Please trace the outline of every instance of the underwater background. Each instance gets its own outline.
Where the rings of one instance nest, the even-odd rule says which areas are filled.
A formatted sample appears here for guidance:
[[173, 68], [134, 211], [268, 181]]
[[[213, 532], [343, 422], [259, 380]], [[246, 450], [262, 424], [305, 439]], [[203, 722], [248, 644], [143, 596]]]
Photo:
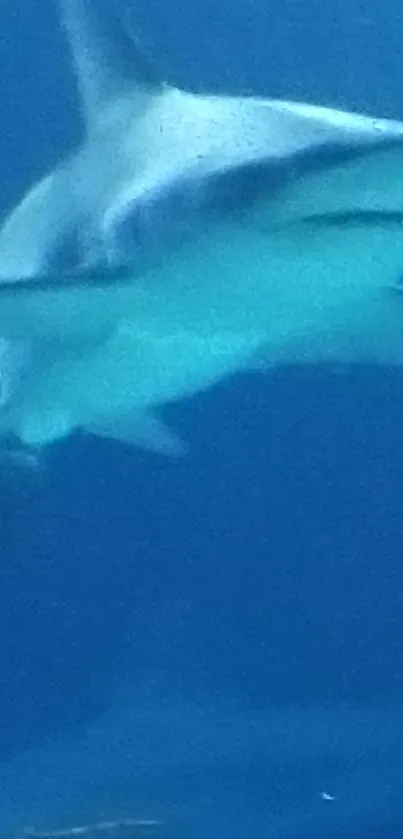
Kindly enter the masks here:
[[[41, 473], [24, 482], [5, 471], [0, 480], [0, 827], [24, 821], [25, 814], [13, 773], [31, 785], [27, 814], [45, 812], [53, 786], [37, 791], [35, 755], [58, 739], [57, 766], [63, 765], [63, 748], [113, 712], [114, 752], [101, 766], [93, 748], [99, 786], [127, 810], [128, 791], [118, 792], [118, 767], [125, 759], [125, 721], [115, 729], [120, 700], [127, 716], [128, 697], [141, 695], [141, 709], [154, 733], [167, 717], [180, 728], [181, 708], [208, 707], [212, 718], [227, 719], [227, 707], [259, 726], [269, 708], [283, 731], [293, 731], [296, 766], [279, 782], [277, 761], [247, 778], [251, 788], [272, 788], [273, 829], [260, 835], [274, 839], [291, 836], [399, 837], [403, 827], [403, 713], [396, 710], [403, 697], [403, 377], [401, 371], [364, 368], [340, 372], [326, 368], [239, 376], [199, 397], [165, 409], [169, 422], [191, 446], [189, 455], [177, 463], [111, 442], [80, 436], [56, 447]], [[118, 0], [169, 79], [188, 88], [295, 98], [403, 119], [403, 10], [398, 0], [275, 0]], [[79, 141], [82, 125], [69, 57], [57, 16], [56, 0], [2, 0], [0, 15], [0, 213], [6, 213], [27, 187]], [[326, 709], [349, 749], [363, 772], [354, 771], [356, 801], [379, 793], [378, 777], [367, 764], [365, 743], [374, 747], [385, 793], [376, 819], [348, 815], [334, 825], [304, 816], [276, 818], [276, 795], [309, 800], [310, 790], [299, 793], [306, 754], [313, 755], [310, 771], [316, 796], [326, 790], [326, 775], [336, 778], [345, 753], [333, 742], [323, 761], [317, 741], [327, 724]], [[250, 811], [242, 825], [229, 823], [204, 839], [250, 839], [260, 822], [249, 821]], [[218, 799], [243, 782], [221, 772]], [[189, 728], [203, 736], [203, 718], [183, 709]], [[206, 721], [206, 742], [220, 754], [221, 733], [213, 734]], [[203, 780], [199, 781], [197, 805], [203, 813]], [[169, 741], [162, 747], [161, 766], [173, 748]], [[257, 805], [248, 799], [241, 804], [245, 813]], [[248, 736], [241, 757], [248, 760]]]

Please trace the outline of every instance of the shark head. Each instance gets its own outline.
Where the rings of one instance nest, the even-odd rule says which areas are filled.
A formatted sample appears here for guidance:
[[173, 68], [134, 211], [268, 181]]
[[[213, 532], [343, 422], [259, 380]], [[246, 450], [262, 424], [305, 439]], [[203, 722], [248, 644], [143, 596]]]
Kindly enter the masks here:
[[398, 290], [403, 264], [403, 124], [302, 103], [258, 98], [193, 94], [165, 83], [150, 65], [109, 0], [60, 0], [60, 9], [76, 73], [85, 125], [81, 146], [36, 184], [12, 211], [0, 231], [0, 432], [25, 446], [41, 448], [81, 428], [175, 455], [186, 448], [158, 419], [158, 410], [169, 402], [193, 394], [238, 371], [277, 364], [327, 361], [402, 364], [402, 313]]

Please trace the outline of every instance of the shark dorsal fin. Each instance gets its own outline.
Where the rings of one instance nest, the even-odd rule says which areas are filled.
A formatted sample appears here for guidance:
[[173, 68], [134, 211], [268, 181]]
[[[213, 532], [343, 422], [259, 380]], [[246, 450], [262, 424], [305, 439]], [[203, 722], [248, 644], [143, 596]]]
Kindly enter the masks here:
[[133, 99], [138, 92], [139, 103], [144, 104], [144, 99], [159, 92], [164, 86], [156, 70], [143, 53], [141, 48], [127, 31], [115, 6], [115, 0], [60, 0], [62, 11], [62, 17], [72, 52], [79, 90], [82, 98], [88, 130], [97, 125], [108, 106], [120, 97], [130, 94]]

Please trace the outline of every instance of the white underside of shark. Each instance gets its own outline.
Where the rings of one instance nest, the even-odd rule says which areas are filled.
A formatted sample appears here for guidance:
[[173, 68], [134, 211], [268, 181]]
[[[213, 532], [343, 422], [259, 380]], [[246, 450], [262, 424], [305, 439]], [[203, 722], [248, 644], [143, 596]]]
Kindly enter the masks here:
[[112, 0], [64, 0], [64, 15], [87, 117], [87, 135], [79, 151], [32, 189], [5, 222], [0, 233], [0, 431], [28, 447], [42, 447], [79, 429], [134, 442], [170, 454], [179, 454], [185, 447], [158, 419], [159, 409], [168, 403], [199, 392], [231, 374], [248, 369], [265, 369], [268, 365], [331, 362], [401, 365], [403, 361], [403, 307], [398, 286], [403, 273], [403, 123], [357, 116], [324, 108], [272, 100], [193, 95], [155, 82], [140, 72], [134, 44], [135, 67], [116, 67], [108, 37], [124, 37], [118, 26], [107, 37], [98, 22]]

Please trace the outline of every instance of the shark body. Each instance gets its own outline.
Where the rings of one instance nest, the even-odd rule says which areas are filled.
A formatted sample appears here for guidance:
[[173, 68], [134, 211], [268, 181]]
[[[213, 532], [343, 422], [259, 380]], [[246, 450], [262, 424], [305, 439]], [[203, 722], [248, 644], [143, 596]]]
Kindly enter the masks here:
[[13, 436], [24, 446], [41, 448], [79, 429], [126, 440], [170, 454], [180, 454], [185, 446], [159, 421], [158, 410], [166, 403], [191, 395], [240, 370], [284, 363], [363, 362], [400, 365], [403, 361], [403, 312], [397, 288], [403, 269], [403, 122], [361, 116], [313, 105], [266, 99], [193, 94], [163, 83], [148, 65], [112, 7], [113, 0], [60, 0], [85, 115], [85, 135], [80, 148], [33, 187], [7, 218], [0, 232], [0, 433]]

